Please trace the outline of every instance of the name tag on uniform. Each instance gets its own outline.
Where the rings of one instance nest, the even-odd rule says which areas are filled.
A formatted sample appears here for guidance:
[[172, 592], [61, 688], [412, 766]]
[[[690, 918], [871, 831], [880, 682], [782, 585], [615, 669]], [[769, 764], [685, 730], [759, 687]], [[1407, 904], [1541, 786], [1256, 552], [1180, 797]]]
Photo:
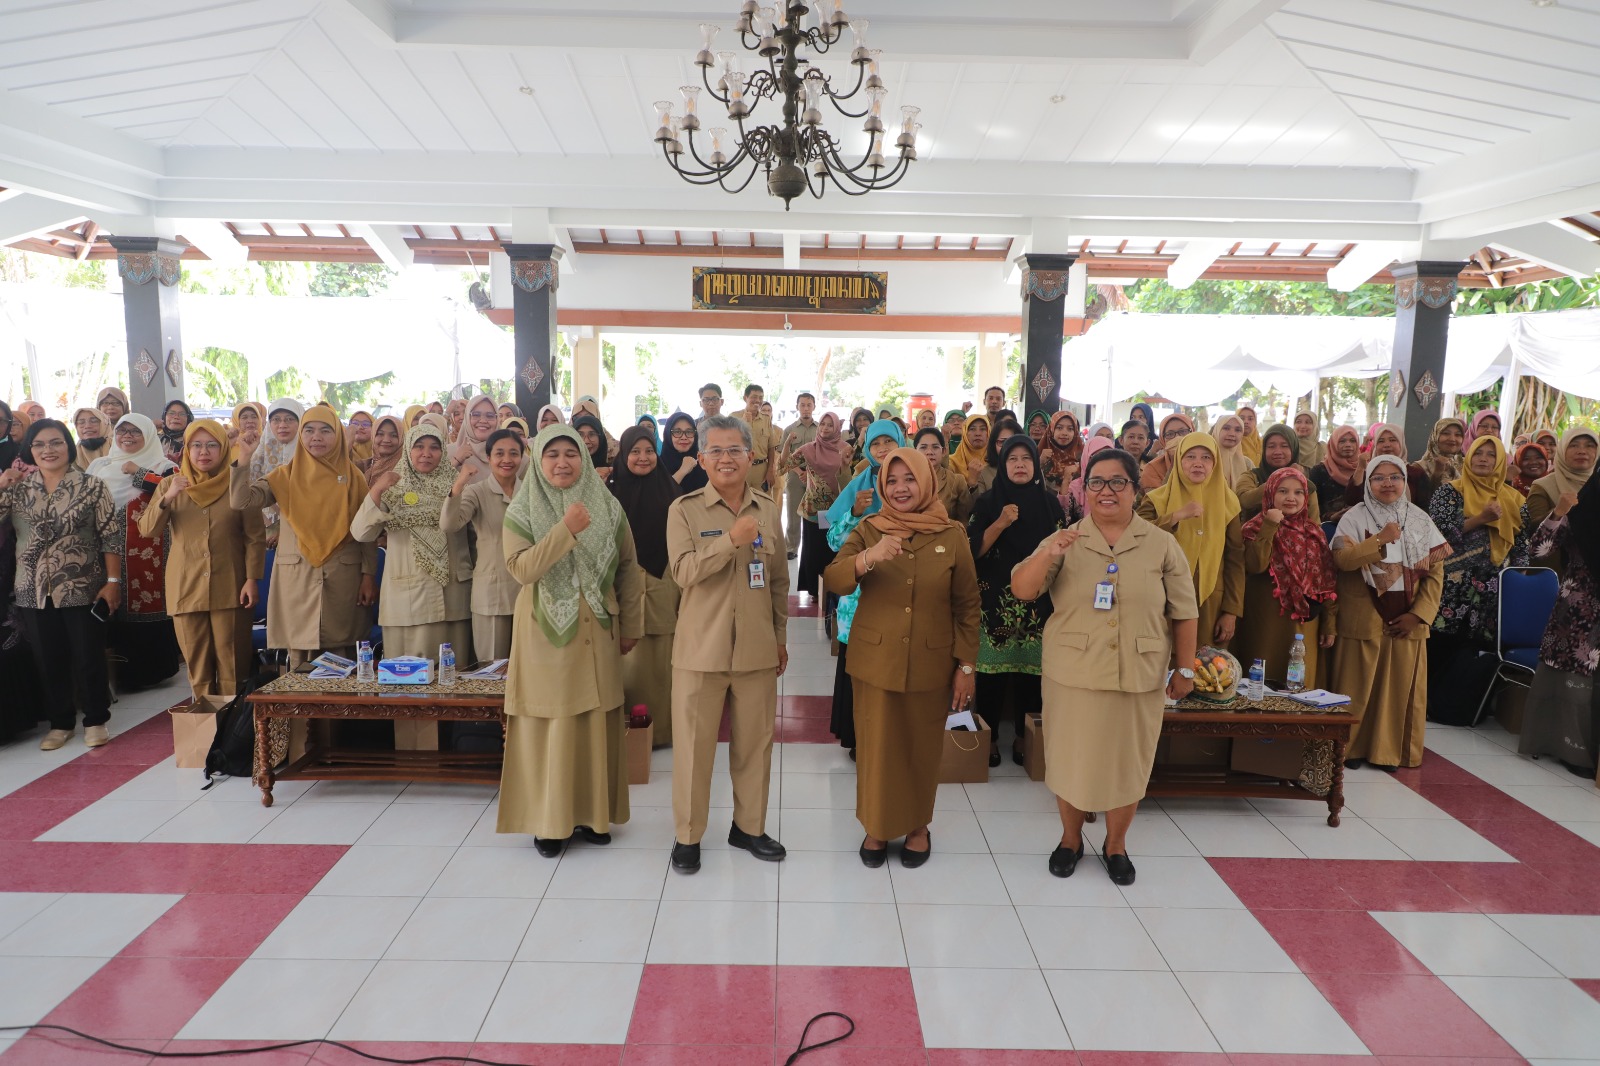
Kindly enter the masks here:
[[1113, 606], [1113, 597], [1114, 585], [1108, 581], [1102, 581], [1095, 586], [1095, 593], [1093, 607], [1097, 610], [1111, 610]]
[[722, 535], [723, 531], [719, 529], [714, 529], [712, 530], [704, 530], [699, 532], [699, 536], [702, 538], [714, 538]]
[[766, 585], [765, 563], [759, 560], [748, 563], [749, 588], [754, 589], [764, 589]]

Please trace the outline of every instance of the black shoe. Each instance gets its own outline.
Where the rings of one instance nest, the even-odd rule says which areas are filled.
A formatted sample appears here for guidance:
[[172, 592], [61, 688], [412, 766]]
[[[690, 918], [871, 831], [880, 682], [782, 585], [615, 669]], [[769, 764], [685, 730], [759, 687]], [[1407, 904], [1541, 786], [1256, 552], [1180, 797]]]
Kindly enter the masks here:
[[876, 849], [869, 849], [864, 840], [858, 851], [863, 865], [874, 870], [885, 865], [888, 853], [888, 846]]
[[1078, 863], [1084, 855], [1084, 846], [1082, 840], [1076, 850], [1069, 849], [1064, 846], [1059, 846], [1054, 850], [1049, 858], [1049, 872], [1054, 876], [1060, 878], [1067, 878], [1072, 876]]
[[1397, 772], [1399, 766], [1391, 764], [1381, 764], [1373, 762], [1369, 764], [1372, 768], [1386, 773], [1393, 774]]
[[798, 553], [791, 551], [787, 553], [787, 560], [794, 560], [798, 558]]
[[589, 826], [576, 826], [573, 835], [584, 842], [593, 845], [602, 846], [609, 845], [612, 841], [611, 834], [597, 832]]
[[1025, 765], [1025, 753], [1021, 748], [1014, 745], [1012, 751], [1012, 759], [1013, 763], [1020, 766]]
[[534, 843], [537, 851], [542, 857], [551, 858], [559, 856], [566, 841], [562, 839], [535, 838]]
[[1346, 769], [1353, 770], [1362, 768], [1365, 764], [1365, 760], [1360, 758], [1345, 759], [1344, 766]]
[[1002, 763], [1002, 758], [998, 748], [992, 748], [989, 757], [988, 764], [990, 768], [998, 767]]
[[849, 750], [848, 754], [850, 759], [853, 763], [857, 761], [857, 750], [853, 745]]
[[904, 868], [913, 869], [920, 867], [927, 862], [931, 853], [931, 830], [928, 834], [928, 847], [918, 852], [902, 846], [901, 855], [901, 864]]
[[1576, 765], [1565, 760], [1558, 760], [1563, 767], [1571, 774], [1587, 779], [1592, 779], [1596, 776], [1596, 772], [1595, 768], [1587, 768]]
[[671, 854], [671, 865], [674, 870], [684, 874], [693, 874], [699, 871], [701, 867], [700, 852], [700, 845], [675, 842]]
[[1135, 880], [1135, 868], [1128, 856], [1124, 853], [1104, 855], [1106, 868], [1111, 880], [1116, 884], [1122, 886], [1131, 885]]
[[782, 861], [786, 855], [786, 849], [777, 841], [764, 833], [754, 837], [741, 830], [735, 825], [730, 827], [728, 842], [730, 846], [748, 851], [758, 859], [771, 862]]

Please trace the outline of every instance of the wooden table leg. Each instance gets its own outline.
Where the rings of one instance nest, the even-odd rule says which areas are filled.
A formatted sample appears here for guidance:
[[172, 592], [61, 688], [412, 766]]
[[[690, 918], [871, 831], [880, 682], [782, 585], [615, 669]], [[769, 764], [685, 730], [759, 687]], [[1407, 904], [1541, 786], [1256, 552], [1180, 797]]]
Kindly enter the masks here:
[[1344, 805], [1343, 789], [1344, 775], [1344, 755], [1346, 748], [1346, 741], [1336, 738], [1333, 742], [1333, 756], [1332, 779], [1328, 797], [1329, 816], [1326, 823], [1332, 827], [1338, 827], [1341, 822], [1340, 813]]
[[260, 784], [262, 795], [261, 802], [264, 807], [273, 807], [273, 769], [271, 765], [270, 718], [263, 707], [257, 706], [254, 710], [255, 736], [255, 768]]

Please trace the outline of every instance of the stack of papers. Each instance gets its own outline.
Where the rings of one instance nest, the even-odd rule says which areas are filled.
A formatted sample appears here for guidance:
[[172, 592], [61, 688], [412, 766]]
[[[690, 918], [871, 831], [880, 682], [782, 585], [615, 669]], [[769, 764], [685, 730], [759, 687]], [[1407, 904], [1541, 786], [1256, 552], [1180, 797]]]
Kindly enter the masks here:
[[312, 660], [313, 669], [308, 676], [313, 679], [348, 678], [356, 669], [355, 661], [324, 651]]
[[1350, 704], [1350, 697], [1320, 689], [1312, 689], [1295, 693], [1281, 692], [1276, 694], [1297, 702], [1310, 706], [1320, 708], [1330, 708]]
[[506, 678], [509, 659], [498, 659], [489, 662], [473, 670], [459, 675], [464, 679], [479, 679], [502, 680]]

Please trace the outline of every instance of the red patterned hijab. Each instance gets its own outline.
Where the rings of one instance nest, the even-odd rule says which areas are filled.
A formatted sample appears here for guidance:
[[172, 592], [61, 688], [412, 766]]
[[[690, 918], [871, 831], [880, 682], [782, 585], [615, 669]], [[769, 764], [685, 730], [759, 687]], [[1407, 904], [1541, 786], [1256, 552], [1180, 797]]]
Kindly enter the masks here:
[[1259, 537], [1265, 521], [1265, 511], [1274, 508], [1279, 487], [1288, 479], [1298, 479], [1306, 491], [1307, 505], [1294, 516], [1286, 518], [1277, 528], [1268, 569], [1273, 581], [1274, 594], [1284, 614], [1298, 623], [1312, 618], [1312, 603], [1332, 603], [1335, 599], [1336, 578], [1331, 553], [1322, 529], [1309, 518], [1309, 501], [1313, 491], [1302, 469], [1292, 465], [1275, 471], [1267, 480], [1263, 500], [1263, 511], [1243, 526], [1243, 537], [1248, 543]]

